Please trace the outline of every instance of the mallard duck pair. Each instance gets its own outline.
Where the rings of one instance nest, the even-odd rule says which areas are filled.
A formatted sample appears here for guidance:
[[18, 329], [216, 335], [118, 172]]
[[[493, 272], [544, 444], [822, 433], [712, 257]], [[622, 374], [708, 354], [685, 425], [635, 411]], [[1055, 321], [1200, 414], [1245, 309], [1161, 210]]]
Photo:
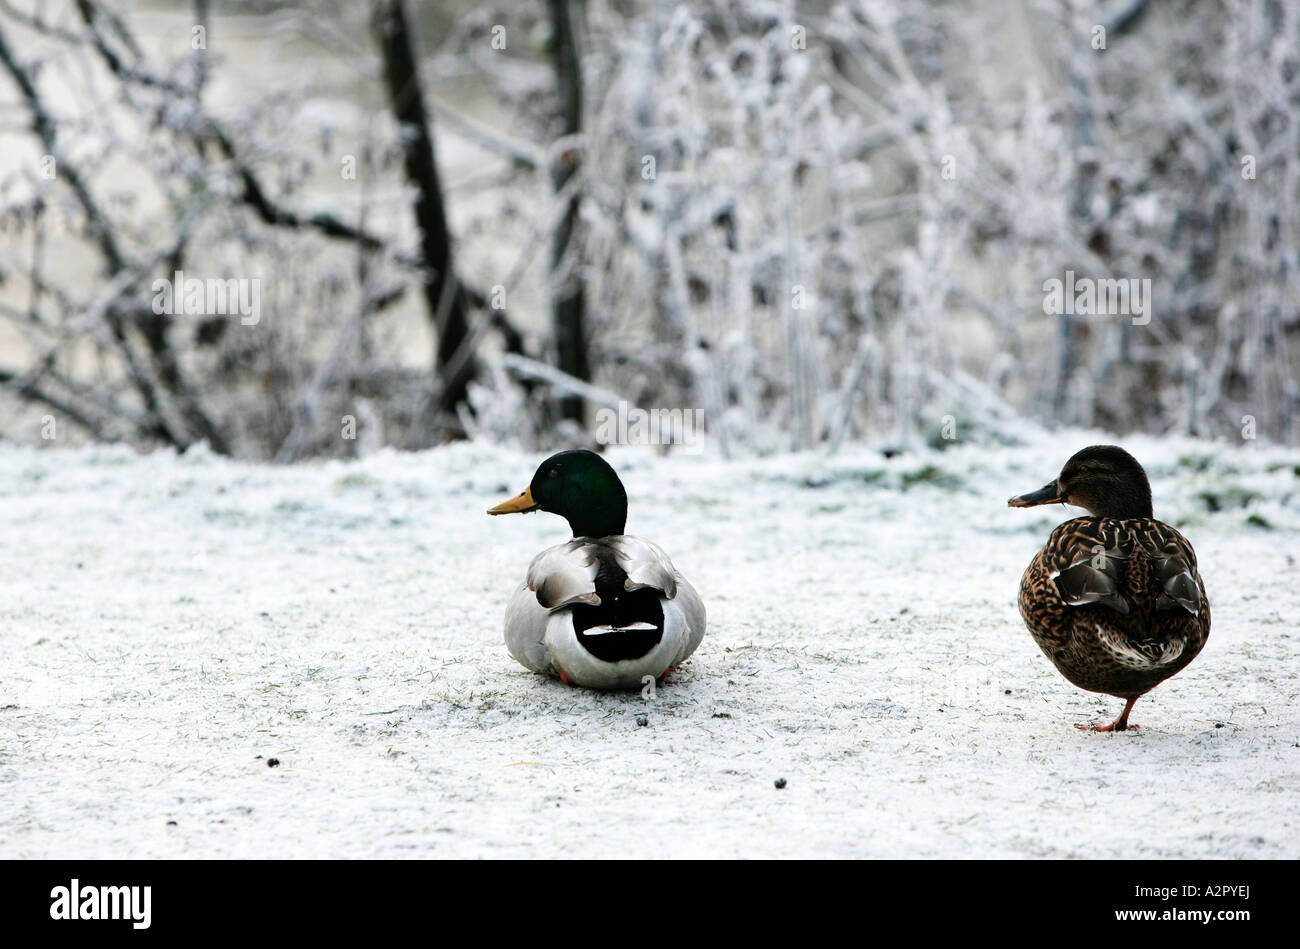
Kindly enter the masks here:
[[[1088, 726], [1100, 731], [1124, 731], [1135, 700], [1189, 664], [1205, 644], [1210, 624], [1209, 606], [1191, 546], [1176, 529], [1153, 519], [1150, 487], [1143, 468], [1130, 454], [1115, 446], [1092, 446], [1072, 456], [1056, 479], [1037, 491], [1010, 499], [1015, 508], [1057, 503], [1080, 506], [1090, 513], [1058, 526], [1022, 577], [1019, 608], [1035, 641], [1068, 680], [1081, 688], [1127, 699], [1123, 713], [1110, 725]], [[697, 593], [655, 543], [624, 534], [628, 497], [615, 471], [593, 451], [561, 451], [541, 464], [526, 491], [488, 511], [493, 515], [541, 510], [566, 517], [574, 539], [538, 554], [507, 609], [505, 638], [511, 654], [525, 666], [572, 684], [604, 689], [639, 688], [648, 676], [659, 679], [694, 652], [705, 632], [705, 609]]]

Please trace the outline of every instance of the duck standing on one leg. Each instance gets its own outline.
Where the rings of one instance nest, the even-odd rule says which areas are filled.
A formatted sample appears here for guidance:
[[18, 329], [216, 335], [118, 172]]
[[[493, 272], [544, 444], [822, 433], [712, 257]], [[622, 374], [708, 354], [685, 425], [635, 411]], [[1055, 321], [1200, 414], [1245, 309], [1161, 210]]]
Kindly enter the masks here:
[[1080, 688], [1126, 699], [1125, 709], [1113, 724], [1075, 727], [1100, 731], [1121, 731], [1137, 727], [1127, 721], [1135, 700], [1188, 665], [1203, 648], [1210, 630], [1210, 608], [1192, 546], [1177, 530], [1153, 518], [1150, 486], [1143, 467], [1129, 454], [1117, 446], [1093, 446], [1076, 453], [1065, 465], [1056, 480], [1037, 491], [1009, 499], [1013, 508], [1059, 503], [1085, 508], [1091, 516], [1072, 519], [1058, 526], [1024, 573], [1019, 590], [1019, 609], [1036, 643], [1067, 679]]
[[600, 689], [639, 689], [646, 675], [659, 679], [693, 653], [705, 633], [706, 611], [695, 589], [679, 574], [663, 550], [647, 540], [624, 534], [627, 511], [627, 494], [615, 471], [599, 455], [587, 450], [570, 450], [553, 455], [541, 464], [525, 492], [487, 511], [493, 515], [540, 510], [564, 516], [575, 539], [543, 551], [531, 562], [524, 585], [515, 593], [506, 611], [505, 640], [511, 655], [530, 670], [557, 676], [566, 683]]

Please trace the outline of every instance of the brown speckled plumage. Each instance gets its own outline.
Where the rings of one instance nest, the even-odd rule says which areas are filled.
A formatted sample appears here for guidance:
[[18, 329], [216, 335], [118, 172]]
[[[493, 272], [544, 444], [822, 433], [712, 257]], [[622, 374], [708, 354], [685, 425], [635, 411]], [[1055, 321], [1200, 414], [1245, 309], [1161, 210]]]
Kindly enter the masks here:
[[1114, 446], [1093, 446], [1072, 456], [1056, 480], [1038, 491], [1010, 499], [1013, 507], [1065, 502], [1084, 507], [1094, 516], [1075, 518], [1058, 526], [1024, 573], [1019, 590], [1019, 610], [1035, 642], [1069, 681], [1082, 689], [1127, 699], [1127, 705], [1117, 721], [1098, 730], [1126, 730], [1133, 701], [1188, 665], [1203, 648], [1210, 630], [1210, 607], [1191, 544], [1178, 531], [1152, 517], [1149, 485], [1142, 467], [1126, 452]]
[[1126, 699], [1139, 697], [1185, 667], [1200, 651], [1209, 635], [1210, 609], [1191, 546], [1177, 530], [1159, 521], [1144, 518], [1122, 519], [1084, 517], [1058, 525], [1022, 577], [1019, 594], [1019, 610], [1036, 643], [1065, 677], [1077, 687]]

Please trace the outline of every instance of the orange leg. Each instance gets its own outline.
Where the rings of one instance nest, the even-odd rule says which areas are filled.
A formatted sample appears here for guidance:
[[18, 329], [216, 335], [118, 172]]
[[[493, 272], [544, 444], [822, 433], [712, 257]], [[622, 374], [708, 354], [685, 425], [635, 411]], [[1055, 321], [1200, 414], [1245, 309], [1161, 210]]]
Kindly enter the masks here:
[[1102, 732], [1123, 731], [1139, 728], [1137, 724], [1129, 724], [1128, 716], [1138, 698], [1134, 697], [1128, 700], [1124, 709], [1117, 719], [1112, 723], [1101, 725], [1088, 725], [1076, 724], [1075, 727], [1081, 730]]

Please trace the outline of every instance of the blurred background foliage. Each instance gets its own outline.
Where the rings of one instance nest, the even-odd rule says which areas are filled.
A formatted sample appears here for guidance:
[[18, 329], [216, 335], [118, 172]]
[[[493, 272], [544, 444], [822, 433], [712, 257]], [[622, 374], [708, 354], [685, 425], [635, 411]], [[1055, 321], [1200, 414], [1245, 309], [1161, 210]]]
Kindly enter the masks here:
[[[725, 454], [935, 441], [946, 417], [960, 439], [1013, 441], [1033, 429], [1077, 424], [1114, 430], [1300, 441], [1297, 199], [1300, 195], [1300, 6], [1278, 0], [789, 2], [546, 0], [495, 5], [414, 0], [291, 2], [220, 0], [0, 0], [0, 435], [31, 443], [119, 440], [286, 461], [480, 437], [538, 449], [589, 443], [600, 406], [702, 409], [709, 436]], [[196, 277], [259, 281], [261, 319], [155, 314], [152, 285], [179, 270]], [[1152, 321], [1044, 313], [1044, 281], [1078, 277], [1152, 281]]]

